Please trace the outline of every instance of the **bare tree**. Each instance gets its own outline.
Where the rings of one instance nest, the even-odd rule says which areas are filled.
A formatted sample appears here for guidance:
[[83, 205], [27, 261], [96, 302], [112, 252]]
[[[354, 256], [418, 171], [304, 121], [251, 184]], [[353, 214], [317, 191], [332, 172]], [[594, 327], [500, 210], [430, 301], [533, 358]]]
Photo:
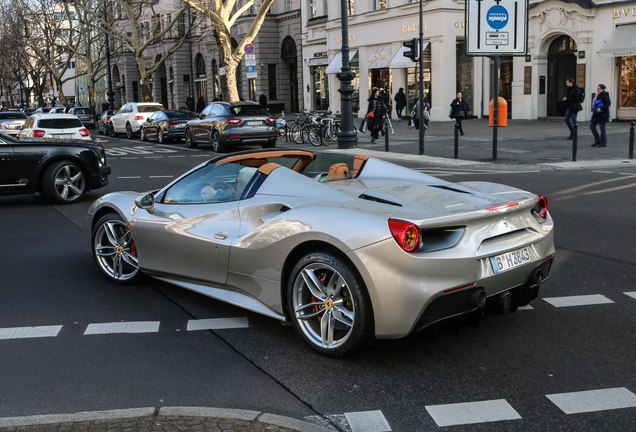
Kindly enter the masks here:
[[[225, 74], [220, 76], [221, 93], [227, 96], [227, 100], [235, 101], [239, 100], [236, 71], [239, 64], [244, 54], [244, 46], [252, 42], [260, 30], [269, 9], [274, 0], [263, 0], [258, 7], [255, 0], [249, 0], [241, 5], [237, 5], [237, 0], [211, 0], [205, 3], [198, 0], [181, 0], [186, 4], [210, 19], [214, 27], [213, 32], [219, 51], [219, 67], [225, 69]], [[257, 8], [256, 15], [248, 31], [235, 49], [232, 48], [231, 37], [231, 31], [237, 20], [253, 7]]]

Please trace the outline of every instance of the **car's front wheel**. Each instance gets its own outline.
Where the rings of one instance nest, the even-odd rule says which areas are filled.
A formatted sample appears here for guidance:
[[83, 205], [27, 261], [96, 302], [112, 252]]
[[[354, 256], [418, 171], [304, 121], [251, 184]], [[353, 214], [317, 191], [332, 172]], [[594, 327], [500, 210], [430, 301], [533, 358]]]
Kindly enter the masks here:
[[61, 204], [69, 204], [77, 201], [83, 196], [86, 191], [87, 187], [86, 177], [80, 166], [73, 162], [69, 161], [61, 161], [48, 166], [44, 172], [42, 179], [42, 191], [48, 200]]
[[187, 148], [197, 148], [198, 145], [194, 139], [190, 130], [191, 129], [187, 129], [185, 133], [185, 143]]
[[140, 139], [145, 142], [149, 141], [148, 140], [148, 138], [146, 134], [143, 125], [140, 129]]
[[111, 121], [111, 123], [109, 123], [107, 127], [109, 136], [115, 138], [119, 136], [119, 133], [115, 132], [114, 126]]
[[330, 251], [320, 251], [310, 253], [301, 258], [292, 270], [287, 291], [289, 314], [296, 330], [312, 348], [324, 355], [335, 357], [347, 355], [367, 348], [374, 340], [374, 323], [370, 297], [360, 276], [353, 266], [338, 254]]
[[128, 226], [119, 214], [111, 213], [102, 217], [95, 225], [92, 232], [92, 250], [94, 258], [100, 269], [111, 281], [120, 284], [133, 284], [139, 281], [143, 274], [139, 269], [136, 245]]

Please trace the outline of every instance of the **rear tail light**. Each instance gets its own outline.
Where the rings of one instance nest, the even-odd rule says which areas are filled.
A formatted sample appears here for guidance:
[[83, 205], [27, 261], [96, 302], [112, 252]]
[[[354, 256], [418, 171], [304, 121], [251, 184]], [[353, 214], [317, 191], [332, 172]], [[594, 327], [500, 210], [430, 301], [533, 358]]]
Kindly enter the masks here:
[[43, 130], [33, 130], [32, 132], [32, 136], [35, 137], [44, 137], [45, 135], [45, 131]]
[[241, 119], [231, 118], [233, 119], [225, 119], [224, 121], [227, 123], [235, 125], [239, 124], [241, 121]]
[[86, 129], [80, 129], [79, 132], [80, 135], [84, 137], [89, 136], [89, 131]]
[[0, 129], [2, 129], [2, 124], [0, 124]]
[[538, 196], [538, 201], [533, 210], [534, 213], [538, 216], [544, 219], [547, 217], [548, 207], [548, 203], [546, 198], [542, 196]]
[[394, 238], [400, 247], [407, 252], [414, 252], [419, 249], [421, 241], [420, 230], [416, 225], [408, 222], [390, 219], [388, 223], [391, 232]]
[[267, 118], [267, 121], [271, 123], [275, 123], [276, 122], [276, 118], [272, 117], [268, 117], [270, 118]]
[[143, 116], [135, 116], [135, 120], [136, 120], [140, 121], [145, 120]]
[[167, 122], [167, 126], [176, 126], [180, 124], [179, 122]]

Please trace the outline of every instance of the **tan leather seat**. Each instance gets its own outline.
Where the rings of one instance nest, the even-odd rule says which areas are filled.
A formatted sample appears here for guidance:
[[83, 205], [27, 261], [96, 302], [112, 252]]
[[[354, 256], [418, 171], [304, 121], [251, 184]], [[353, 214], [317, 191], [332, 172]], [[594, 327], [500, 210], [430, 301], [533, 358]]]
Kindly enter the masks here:
[[329, 170], [328, 174], [324, 181], [325, 182], [342, 180], [351, 178], [351, 174], [348, 166], [344, 163], [336, 163], [331, 166]]

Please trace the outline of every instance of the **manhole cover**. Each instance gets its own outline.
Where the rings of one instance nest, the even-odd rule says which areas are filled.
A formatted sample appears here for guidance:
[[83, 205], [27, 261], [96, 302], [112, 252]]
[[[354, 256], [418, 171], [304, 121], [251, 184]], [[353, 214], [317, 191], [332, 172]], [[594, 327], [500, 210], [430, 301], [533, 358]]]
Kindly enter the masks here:
[[571, 158], [563, 157], [546, 157], [542, 158], [538, 158], [538, 160], [543, 161], [559, 161], [568, 160]]

